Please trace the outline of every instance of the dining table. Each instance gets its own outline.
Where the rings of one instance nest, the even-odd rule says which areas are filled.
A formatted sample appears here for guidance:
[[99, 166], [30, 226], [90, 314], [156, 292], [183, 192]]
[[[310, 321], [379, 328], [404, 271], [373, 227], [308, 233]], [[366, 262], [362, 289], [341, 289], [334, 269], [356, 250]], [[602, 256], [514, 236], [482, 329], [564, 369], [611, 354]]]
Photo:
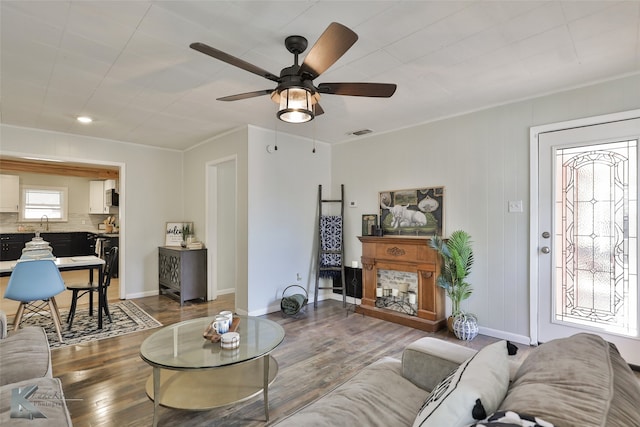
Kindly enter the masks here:
[[[98, 329], [103, 329], [103, 309], [106, 305], [104, 290], [104, 270], [105, 260], [95, 255], [85, 255], [87, 256], [58, 257], [53, 260], [56, 265], [61, 272], [66, 271], [89, 270], [89, 283], [94, 283], [94, 270], [98, 270], [98, 281], [97, 285], [98, 295]], [[13, 260], [11, 261], [0, 261], [0, 277], [5, 277], [10, 276], [15, 266], [19, 262], [29, 262], [29, 260]]]

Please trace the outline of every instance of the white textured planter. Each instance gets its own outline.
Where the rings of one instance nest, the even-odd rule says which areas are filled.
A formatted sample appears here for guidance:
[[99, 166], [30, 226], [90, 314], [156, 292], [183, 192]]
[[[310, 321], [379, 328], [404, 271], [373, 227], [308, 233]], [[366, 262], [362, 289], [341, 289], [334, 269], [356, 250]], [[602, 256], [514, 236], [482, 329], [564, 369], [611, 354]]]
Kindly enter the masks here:
[[477, 319], [475, 315], [462, 313], [454, 318], [453, 325], [453, 331], [456, 337], [461, 340], [470, 341], [474, 339], [477, 336], [479, 328], [478, 329]]

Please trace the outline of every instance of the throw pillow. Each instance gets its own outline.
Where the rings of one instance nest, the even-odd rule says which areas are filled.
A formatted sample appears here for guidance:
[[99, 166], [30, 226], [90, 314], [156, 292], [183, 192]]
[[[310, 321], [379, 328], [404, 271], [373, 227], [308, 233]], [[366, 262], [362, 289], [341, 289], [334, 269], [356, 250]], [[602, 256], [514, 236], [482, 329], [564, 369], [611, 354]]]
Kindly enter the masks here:
[[536, 417], [524, 414], [520, 414], [512, 411], [499, 411], [486, 418], [487, 419], [471, 425], [468, 427], [555, 427], [550, 423]]
[[414, 422], [413, 427], [448, 427], [465, 426], [496, 411], [506, 394], [509, 383], [509, 366], [507, 358], [507, 346], [506, 341], [500, 341], [485, 347], [461, 365], [438, 385], [434, 389], [428, 397], [419, 412]]

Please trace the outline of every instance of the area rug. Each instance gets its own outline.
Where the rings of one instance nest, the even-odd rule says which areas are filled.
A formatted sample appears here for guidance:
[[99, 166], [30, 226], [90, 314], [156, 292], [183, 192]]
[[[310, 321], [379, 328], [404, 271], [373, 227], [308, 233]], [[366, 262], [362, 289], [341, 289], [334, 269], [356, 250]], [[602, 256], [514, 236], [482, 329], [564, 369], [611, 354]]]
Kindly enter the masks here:
[[23, 320], [21, 326], [42, 326], [46, 331], [50, 346], [53, 349], [71, 345], [76, 345], [98, 340], [119, 336], [148, 329], [159, 327], [163, 325], [131, 301], [126, 300], [108, 304], [113, 322], [109, 322], [107, 317], [103, 316], [103, 329], [97, 329], [97, 312], [94, 307], [94, 316], [89, 316], [87, 306], [78, 307], [75, 314], [71, 330], [67, 330], [68, 326], [66, 322], [68, 309], [60, 309], [60, 315], [62, 322], [62, 334], [64, 342], [60, 343], [51, 318], [47, 315], [37, 315]]

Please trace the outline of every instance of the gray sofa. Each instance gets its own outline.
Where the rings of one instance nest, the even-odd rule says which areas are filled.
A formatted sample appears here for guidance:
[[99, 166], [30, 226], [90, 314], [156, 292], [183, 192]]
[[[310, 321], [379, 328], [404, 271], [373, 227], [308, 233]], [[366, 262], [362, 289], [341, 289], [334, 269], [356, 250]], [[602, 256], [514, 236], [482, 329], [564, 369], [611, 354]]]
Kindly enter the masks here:
[[[59, 379], [52, 377], [51, 356], [47, 338], [44, 329], [35, 327], [26, 327], [7, 335], [6, 314], [0, 310], [0, 426], [72, 426], [71, 418], [65, 403], [62, 385]], [[14, 412], [12, 415], [12, 399]], [[18, 396], [12, 395], [18, 392]], [[33, 415], [33, 419], [28, 418]]]
[[595, 426], [640, 426], [640, 383], [613, 345], [593, 334], [579, 334], [572, 337], [548, 342], [534, 349], [527, 355], [508, 356], [510, 345], [503, 341], [487, 346], [479, 352], [459, 344], [432, 338], [423, 338], [409, 345], [402, 354], [402, 359], [384, 358], [369, 366], [332, 391], [277, 423], [277, 427], [374, 426], [454, 427], [459, 426]]

